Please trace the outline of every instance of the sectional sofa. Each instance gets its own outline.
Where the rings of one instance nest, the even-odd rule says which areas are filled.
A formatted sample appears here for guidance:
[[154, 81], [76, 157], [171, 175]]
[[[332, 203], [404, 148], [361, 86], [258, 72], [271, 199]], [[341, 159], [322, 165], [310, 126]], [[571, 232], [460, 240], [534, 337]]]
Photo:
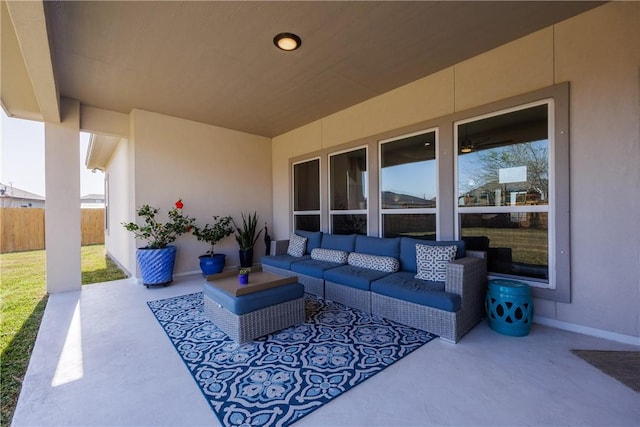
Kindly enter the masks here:
[[443, 339], [454, 343], [480, 321], [483, 315], [486, 290], [487, 264], [485, 252], [466, 250], [464, 241], [437, 241], [421, 240], [409, 237], [383, 238], [359, 235], [337, 235], [297, 230], [288, 240], [272, 242], [271, 251], [272, 255], [261, 258], [263, 270], [286, 276], [296, 276], [305, 287], [305, 291], [407, 325], [439, 335]]

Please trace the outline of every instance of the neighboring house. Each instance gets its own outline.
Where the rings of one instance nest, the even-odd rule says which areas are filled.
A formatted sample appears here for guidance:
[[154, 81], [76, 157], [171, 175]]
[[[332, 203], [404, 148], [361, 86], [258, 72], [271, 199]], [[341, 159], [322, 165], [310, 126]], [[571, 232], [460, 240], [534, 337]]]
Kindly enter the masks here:
[[[581, 3], [591, 9], [569, 14], [544, 26], [524, 31], [479, 51], [472, 48], [475, 42], [509, 28], [525, 28], [525, 13], [514, 18], [512, 25], [479, 27], [482, 16], [466, 12], [453, 25], [421, 16], [420, 28], [436, 27], [441, 32], [455, 26], [467, 38], [452, 46], [443, 34], [432, 37], [442, 45], [419, 56], [434, 61], [445, 51], [450, 61], [428, 70], [409, 60], [380, 62], [370, 56], [433, 41], [414, 38], [395, 27], [389, 37], [401, 45], [339, 39], [332, 26], [357, 21], [358, 30], [348, 34], [356, 39], [359, 32], [392, 30], [384, 20], [369, 22], [373, 12], [353, 21], [309, 14], [286, 15], [293, 20], [312, 15], [301, 50], [290, 53], [264, 51], [272, 42], [253, 43], [253, 34], [224, 38], [232, 63], [229, 70], [211, 69], [224, 58], [206, 43], [179, 44], [182, 32], [158, 49], [155, 33], [123, 35], [113, 41], [101, 33], [94, 47], [74, 17], [84, 17], [82, 8], [117, 8], [113, 14], [90, 13], [93, 18], [131, 17], [126, 2], [111, 6], [106, 2], [61, 2], [50, 18], [60, 17], [67, 7], [81, 9], [47, 31], [46, 7], [33, 19], [20, 1], [7, 3], [17, 26], [20, 43], [2, 53], [21, 52], [35, 72], [24, 75], [24, 101], [2, 97], [3, 105], [16, 115], [44, 121], [50, 147], [45, 157], [48, 169], [67, 172], [54, 175], [51, 190], [64, 199], [64, 186], [75, 185], [78, 160], [77, 147], [69, 148], [81, 129], [94, 134], [86, 165], [105, 171], [109, 227], [105, 237], [108, 253], [136, 276], [136, 241], [119, 224], [136, 219], [136, 207], [148, 203], [166, 212], [179, 197], [184, 201], [184, 212], [204, 222], [213, 215], [232, 215], [256, 211], [274, 239], [286, 239], [301, 219], [329, 232], [341, 216], [351, 215], [371, 235], [382, 235], [387, 217], [421, 215], [439, 240], [462, 238], [466, 218], [500, 216], [510, 220], [533, 211], [546, 223], [541, 227], [548, 281], [522, 276], [534, 286], [536, 321], [553, 326], [636, 343], [639, 339], [640, 203], [640, 88], [638, 84], [640, 53], [640, 2]], [[540, 107], [547, 114], [539, 121], [550, 142], [549, 203], [535, 205], [494, 202], [505, 195], [492, 188], [486, 204], [459, 205], [462, 171], [460, 135], [482, 142], [483, 120]], [[414, 212], [408, 197], [400, 207], [384, 210], [380, 201], [394, 195], [381, 194], [381, 145], [402, 143], [416, 133], [435, 133], [433, 180], [437, 186], [436, 204], [423, 200]], [[62, 247], [50, 255], [63, 264], [46, 281], [51, 293], [80, 288], [79, 280], [66, 278], [77, 268], [66, 254], [76, 249], [68, 235], [80, 228], [67, 219], [77, 213], [61, 201], [47, 243]], [[198, 272], [198, 256], [207, 249], [189, 235], [177, 239], [176, 275]], [[415, 77], [391, 87], [375, 87], [374, 75], [381, 66], [388, 77], [412, 69]], [[357, 89], [368, 96], [342, 104], [332, 103], [328, 94], [334, 86]], [[494, 141], [516, 141], [526, 126], [525, 116], [514, 126], [495, 129]], [[227, 254], [227, 267], [238, 265], [238, 246], [231, 237], [216, 244], [216, 251]], [[512, 2], [444, 2], [438, 7], [510, 7]], [[188, 2], [178, 12], [155, 10], [163, 26], [191, 12]], [[329, 66], [320, 54], [330, 52], [329, 41], [339, 42], [338, 60]], [[251, 108], [264, 105], [270, 115], [244, 122]], [[59, 43], [28, 45], [70, 28], [78, 41], [69, 33], [60, 34]], [[311, 207], [295, 211], [299, 196], [313, 194]], [[537, 184], [513, 192], [513, 201], [529, 197], [528, 190], [542, 187]], [[331, 202], [345, 194], [348, 202], [343, 215]], [[327, 107], [316, 116], [302, 114], [308, 104]], [[362, 51], [368, 52], [358, 69], [346, 65]], [[134, 92], [141, 93], [134, 106], [117, 98]], [[219, 80], [230, 90], [207, 91]], [[272, 4], [265, 1], [259, 20], [264, 20]], [[545, 9], [559, 3], [571, 8], [575, 2], [544, 2]], [[402, 2], [400, 7], [414, 7], [425, 2]], [[172, 27], [196, 30], [182, 21]], [[241, 2], [219, 6], [209, 7], [244, 7]], [[142, 71], [130, 68], [138, 57]], [[321, 1], [299, 7], [320, 8]], [[335, 182], [347, 187], [338, 195]], [[281, 91], [262, 96], [272, 86]], [[344, 2], [340, 14], [354, 6]], [[76, 42], [82, 45], [82, 54], [75, 53]], [[218, 114], [204, 109], [219, 106]], [[293, 97], [298, 103], [279, 103]], [[40, 85], [27, 83], [38, 76]], [[261, 241], [255, 251], [265, 253]], [[283, 117], [292, 119], [281, 128]], [[538, 2], [521, 2], [533, 8]], [[325, 39], [314, 38], [325, 30]], [[293, 173], [299, 165], [304, 174]], [[275, 58], [268, 66], [260, 62]]]
[[81, 197], [81, 208], [85, 208], [89, 209], [96, 208], [105, 208], [105, 196], [101, 194], [88, 194]]
[[13, 208], [45, 208], [45, 199], [44, 197], [6, 184], [0, 183], [0, 207]]

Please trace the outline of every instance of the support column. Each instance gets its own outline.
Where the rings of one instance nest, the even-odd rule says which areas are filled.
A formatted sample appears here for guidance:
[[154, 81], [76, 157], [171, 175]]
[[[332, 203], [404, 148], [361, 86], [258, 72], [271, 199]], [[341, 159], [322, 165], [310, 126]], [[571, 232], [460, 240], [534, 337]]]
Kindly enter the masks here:
[[45, 179], [46, 197], [45, 220], [46, 256], [46, 288], [48, 293], [54, 293], [81, 290], [81, 225], [80, 196], [79, 111], [79, 101], [62, 98], [61, 103], [61, 124], [45, 123]]

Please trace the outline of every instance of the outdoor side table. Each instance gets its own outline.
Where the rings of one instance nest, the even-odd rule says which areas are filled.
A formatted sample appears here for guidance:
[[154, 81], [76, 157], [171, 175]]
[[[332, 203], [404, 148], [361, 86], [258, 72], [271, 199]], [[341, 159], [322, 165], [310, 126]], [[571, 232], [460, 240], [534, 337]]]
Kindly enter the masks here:
[[501, 334], [513, 336], [526, 336], [530, 331], [533, 318], [533, 304], [530, 287], [525, 283], [516, 280], [498, 279], [489, 280], [487, 294], [485, 302], [485, 308], [491, 329]]

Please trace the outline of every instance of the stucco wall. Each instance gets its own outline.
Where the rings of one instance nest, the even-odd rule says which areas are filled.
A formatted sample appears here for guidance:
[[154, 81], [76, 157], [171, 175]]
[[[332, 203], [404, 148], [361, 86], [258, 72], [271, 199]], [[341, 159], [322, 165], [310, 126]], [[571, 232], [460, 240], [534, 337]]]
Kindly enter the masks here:
[[385, 133], [412, 124], [457, 112], [566, 81], [570, 81], [570, 130], [572, 281], [572, 304], [565, 304], [542, 300], [535, 301], [538, 317], [633, 337], [640, 337], [640, 214], [640, 141], [638, 72], [640, 67], [640, 3], [624, 3], [614, 2], [603, 6], [468, 60], [407, 85], [277, 137], [273, 139], [273, 196], [274, 236], [279, 239], [288, 237], [290, 216], [290, 183], [289, 158], [373, 135]]
[[[134, 153], [128, 156], [135, 158], [134, 193], [134, 207], [149, 204], [160, 209], [164, 218], [179, 197], [183, 200], [185, 214], [197, 218], [200, 225], [211, 220], [213, 215], [229, 215], [239, 221], [241, 212], [247, 213], [257, 211], [262, 227], [266, 221], [271, 226], [272, 199], [271, 172], [271, 140], [267, 138], [141, 110], [134, 110], [131, 115], [130, 134], [134, 143], [132, 147]], [[199, 272], [198, 256], [204, 253], [208, 247], [191, 235], [182, 235], [175, 243], [178, 248], [175, 273]], [[227, 267], [239, 265], [238, 245], [231, 235], [216, 245], [215, 252], [227, 254]], [[265, 249], [261, 238], [255, 249], [254, 263], [258, 262]], [[145, 246], [140, 240], [137, 246]]]
[[136, 270], [135, 260], [130, 257], [131, 236], [121, 224], [129, 221], [129, 185], [132, 181], [129, 172], [129, 140], [122, 138], [110, 158], [106, 173], [109, 188], [108, 192], [107, 227], [105, 234], [105, 246], [110, 255], [124, 268], [131, 274], [135, 274]]

